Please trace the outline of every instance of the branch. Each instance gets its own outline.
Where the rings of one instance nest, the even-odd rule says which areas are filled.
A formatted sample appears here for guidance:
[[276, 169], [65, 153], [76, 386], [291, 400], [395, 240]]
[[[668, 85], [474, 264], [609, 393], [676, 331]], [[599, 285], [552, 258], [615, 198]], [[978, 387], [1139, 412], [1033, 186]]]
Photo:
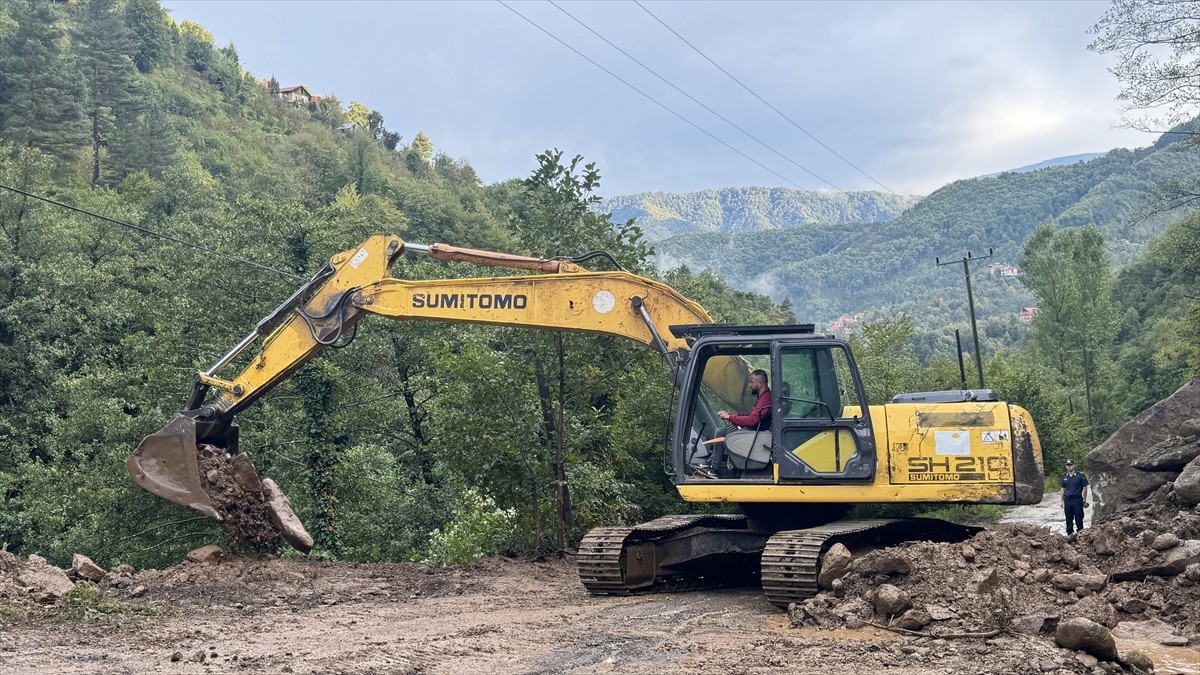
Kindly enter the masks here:
[[879, 624], [874, 622], [864, 622], [866, 625], [898, 633], [920, 637], [926, 637], [938, 639], [971, 638], [988, 638], [993, 637], [1002, 632], [1001, 629], [994, 629], [980, 633], [934, 633], [927, 631], [914, 631], [892, 626]]

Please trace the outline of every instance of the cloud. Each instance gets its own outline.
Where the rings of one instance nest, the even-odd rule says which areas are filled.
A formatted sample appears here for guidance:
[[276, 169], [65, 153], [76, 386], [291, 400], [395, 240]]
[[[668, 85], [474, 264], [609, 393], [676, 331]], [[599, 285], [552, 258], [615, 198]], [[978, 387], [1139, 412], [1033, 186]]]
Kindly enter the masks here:
[[[631, 3], [577, 2], [563, 7], [660, 74], [770, 145], [763, 148], [638, 67], [546, 2], [516, 2], [511, 5], [605, 67], [768, 168], [741, 157], [590, 64], [498, 4], [216, 2], [164, 0], [177, 20], [191, 19], [210, 29], [219, 44], [235, 41], [247, 70], [363, 103], [383, 114], [387, 127], [410, 140], [421, 129], [433, 139], [436, 149], [468, 160], [488, 183], [529, 174], [538, 151], [553, 147], [599, 162], [605, 195], [650, 191], [685, 191], [749, 185], [877, 190], [870, 180], [756, 100]], [[950, 181], [1020, 166], [1056, 156], [1148, 144], [1153, 139], [1112, 126], [1120, 117], [1114, 100], [1120, 85], [1106, 70], [1107, 58], [1086, 51], [1086, 30], [1106, 10], [1108, 2], [936, 3], [647, 2], [646, 6], [722, 66], [822, 142], [898, 193], [927, 193]]]

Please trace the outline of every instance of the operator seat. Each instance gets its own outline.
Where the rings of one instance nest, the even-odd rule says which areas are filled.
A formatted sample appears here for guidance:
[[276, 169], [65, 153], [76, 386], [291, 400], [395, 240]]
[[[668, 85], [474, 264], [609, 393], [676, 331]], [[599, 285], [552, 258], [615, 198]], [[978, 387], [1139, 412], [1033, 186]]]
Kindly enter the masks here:
[[[726, 434], [724, 443], [729, 460], [734, 467], [743, 471], [758, 471], [766, 468], [771, 462], [772, 439], [770, 417], [760, 429], [743, 429], [732, 431]], [[785, 381], [773, 397], [772, 405], [781, 409], [785, 416], [790, 409], [790, 402], [786, 399], [790, 394], [790, 385]]]

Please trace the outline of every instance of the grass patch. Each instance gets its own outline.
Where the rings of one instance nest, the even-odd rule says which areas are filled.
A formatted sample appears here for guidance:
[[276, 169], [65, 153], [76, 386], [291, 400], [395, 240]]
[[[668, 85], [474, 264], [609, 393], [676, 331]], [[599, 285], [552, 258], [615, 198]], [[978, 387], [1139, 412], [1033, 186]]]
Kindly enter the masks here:
[[0, 604], [0, 625], [18, 623], [24, 620], [26, 617], [25, 613], [15, 607], [5, 604]]
[[110, 617], [133, 615], [146, 616], [154, 616], [166, 613], [166, 607], [157, 605], [125, 603], [116, 600], [93, 584], [81, 581], [76, 583], [74, 587], [64, 595], [61, 601], [62, 612], [61, 617], [70, 620], [87, 621]]
[[1000, 519], [1006, 512], [1006, 506], [991, 504], [949, 504], [931, 508], [923, 513], [921, 517], [935, 518], [960, 523], [994, 522]]

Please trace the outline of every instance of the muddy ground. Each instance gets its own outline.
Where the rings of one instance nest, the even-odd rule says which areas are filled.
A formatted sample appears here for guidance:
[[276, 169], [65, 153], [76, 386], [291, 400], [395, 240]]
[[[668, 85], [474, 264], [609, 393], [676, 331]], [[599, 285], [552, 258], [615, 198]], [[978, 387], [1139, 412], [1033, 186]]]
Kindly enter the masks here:
[[[579, 584], [570, 557], [533, 561], [493, 558], [454, 568], [404, 564], [348, 565], [296, 560], [227, 560], [215, 563], [185, 563], [164, 571], [140, 570], [109, 589], [124, 610], [91, 619], [65, 618], [59, 605], [24, 603], [0, 617], [0, 673], [757, 673], [1080, 673], [1113, 672], [1082, 653], [1057, 647], [1051, 634], [1013, 629], [1013, 619], [1039, 613], [1067, 618], [1079, 606], [1112, 622], [1159, 619], [1174, 627], [1181, 646], [1125, 642], [1118, 647], [1148, 652], [1163, 672], [1200, 673], [1200, 651], [1186, 642], [1200, 622], [1200, 586], [1180, 586], [1162, 578], [1111, 584], [1099, 591], [1053, 589], [1051, 583], [1034, 581], [1036, 570], [1083, 572], [1135, 562], [1130, 546], [1098, 558], [1093, 534], [1072, 539], [1029, 525], [998, 524], [976, 538], [964, 558], [962, 544], [908, 544], [896, 549], [914, 569], [885, 578], [865, 571], [848, 573], [840, 599], [827, 592], [814, 602], [812, 615], [772, 608], [754, 588], [618, 598], [589, 596]], [[905, 634], [870, 625], [888, 622], [867, 608], [870, 591], [887, 580], [942, 617], [919, 631], [936, 637]], [[1001, 593], [968, 589], [986, 570], [996, 570]], [[1183, 537], [1193, 537], [1191, 520], [1174, 524]], [[1145, 528], [1151, 521], [1126, 521], [1124, 529]], [[840, 615], [821, 614], [822, 606], [845, 609]], [[996, 597], [1008, 602], [997, 619]]]

